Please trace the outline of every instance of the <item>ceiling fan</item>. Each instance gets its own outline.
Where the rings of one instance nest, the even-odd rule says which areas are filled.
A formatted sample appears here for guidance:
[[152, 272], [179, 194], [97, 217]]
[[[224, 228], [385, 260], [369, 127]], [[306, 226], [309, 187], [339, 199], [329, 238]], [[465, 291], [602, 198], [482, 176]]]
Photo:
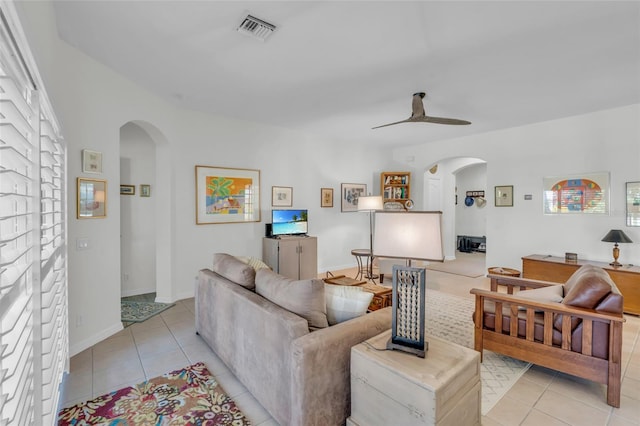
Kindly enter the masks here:
[[374, 127], [371, 129], [375, 129], [402, 123], [413, 122], [422, 122], [453, 125], [469, 125], [471, 122], [464, 120], [448, 118], [426, 116], [422, 100], [426, 96], [424, 92], [413, 93], [412, 108], [412, 114], [410, 118], [400, 121]]

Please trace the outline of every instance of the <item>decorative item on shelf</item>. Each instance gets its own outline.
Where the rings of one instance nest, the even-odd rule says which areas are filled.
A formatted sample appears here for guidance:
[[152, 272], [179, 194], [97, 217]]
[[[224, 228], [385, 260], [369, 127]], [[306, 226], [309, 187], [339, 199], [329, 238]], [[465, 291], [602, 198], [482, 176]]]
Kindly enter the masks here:
[[[357, 209], [360, 212], [369, 212], [370, 232], [370, 253], [373, 253], [373, 223], [374, 211], [383, 209], [382, 196], [362, 196], [358, 198]], [[379, 277], [373, 274], [373, 256], [370, 257], [368, 264], [368, 268], [366, 278], [371, 280]]]
[[392, 314], [392, 336], [386, 348], [411, 353], [424, 358], [428, 347], [424, 337], [425, 325], [425, 307], [426, 287], [425, 280], [426, 268], [411, 267], [411, 260], [444, 261], [441, 226], [442, 212], [408, 211], [376, 211], [373, 246], [373, 256], [403, 259], [409, 261], [407, 266], [393, 265]]
[[396, 210], [400, 211], [405, 210], [404, 206], [401, 203], [393, 201], [389, 201], [384, 203], [384, 210]]
[[614, 267], [619, 267], [623, 265], [618, 262], [620, 251], [618, 247], [618, 243], [630, 243], [634, 242], [621, 230], [614, 229], [609, 231], [601, 241], [606, 242], [613, 242], [614, 244], [613, 253], [614, 261], [609, 264]]
[[407, 199], [404, 204], [404, 208], [407, 210], [412, 210], [414, 207], [414, 203], [412, 199]]
[[486, 204], [486, 199], [481, 197], [477, 197], [479, 198], [476, 198], [476, 204], [478, 208], [483, 208]]
[[469, 207], [473, 205], [474, 203], [474, 198], [471, 196], [466, 196], [465, 201], [465, 205]]
[[577, 263], [578, 258], [577, 253], [566, 252], [565, 255], [565, 261], [569, 263]]

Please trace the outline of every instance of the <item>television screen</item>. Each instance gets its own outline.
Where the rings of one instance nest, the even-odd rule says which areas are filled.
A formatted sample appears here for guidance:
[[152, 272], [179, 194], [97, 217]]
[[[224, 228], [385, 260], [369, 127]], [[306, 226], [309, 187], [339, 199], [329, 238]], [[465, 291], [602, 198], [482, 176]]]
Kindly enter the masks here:
[[272, 210], [272, 236], [285, 235], [296, 235], [305, 234], [308, 232], [307, 209], [302, 210]]

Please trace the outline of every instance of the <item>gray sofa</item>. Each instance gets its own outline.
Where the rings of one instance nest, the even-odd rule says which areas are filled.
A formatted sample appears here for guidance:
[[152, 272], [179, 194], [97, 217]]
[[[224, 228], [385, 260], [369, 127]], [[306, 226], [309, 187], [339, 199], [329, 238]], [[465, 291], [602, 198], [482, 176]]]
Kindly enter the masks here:
[[[390, 307], [328, 327], [310, 330], [310, 321], [317, 327], [323, 316], [314, 311], [315, 317], [310, 320], [292, 312], [296, 308], [287, 304], [299, 288], [324, 288], [323, 280], [304, 280], [296, 282], [266, 270], [258, 270], [257, 279], [255, 269], [229, 255], [214, 254], [213, 270], [200, 270], [195, 294], [196, 308], [196, 330], [240, 381], [281, 426], [332, 425], [343, 425], [350, 412], [350, 348], [390, 328], [391, 322]], [[263, 293], [272, 300], [283, 300], [289, 311], [257, 293]], [[314, 302], [308, 304], [313, 309]]]

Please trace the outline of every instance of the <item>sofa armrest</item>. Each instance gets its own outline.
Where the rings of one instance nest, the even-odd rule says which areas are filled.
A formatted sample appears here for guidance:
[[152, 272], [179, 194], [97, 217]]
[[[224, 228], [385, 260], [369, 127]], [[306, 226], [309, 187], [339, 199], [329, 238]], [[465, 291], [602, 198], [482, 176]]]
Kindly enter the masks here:
[[350, 355], [352, 347], [391, 328], [391, 308], [389, 307], [365, 315], [297, 338], [292, 343], [292, 386], [291, 393], [293, 401], [292, 408], [292, 424], [301, 425], [343, 425], [350, 413]]
[[502, 275], [488, 274], [487, 276], [491, 281], [491, 291], [497, 292], [499, 286], [507, 287], [507, 293], [512, 295], [515, 288], [522, 290], [538, 288], [559, 285], [563, 285], [560, 283], [551, 282], [515, 277], [504, 276]]

